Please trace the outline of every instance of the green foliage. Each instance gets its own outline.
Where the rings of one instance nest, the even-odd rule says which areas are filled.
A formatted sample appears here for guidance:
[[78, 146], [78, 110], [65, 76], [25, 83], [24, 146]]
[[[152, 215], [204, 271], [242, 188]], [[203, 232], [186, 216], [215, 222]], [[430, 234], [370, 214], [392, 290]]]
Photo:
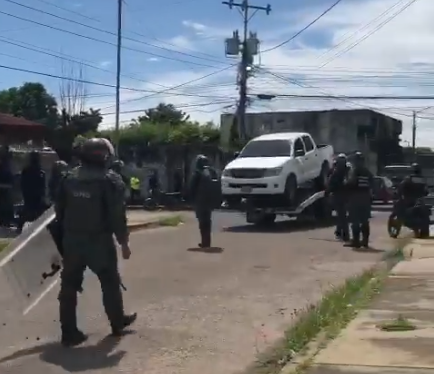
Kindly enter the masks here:
[[43, 123], [51, 127], [56, 127], [58, 111], [56, 99], [48, 93], [45, 87], [41, 84], [28, 82], [19, 87], [13, 87], [6, 90], [0, 91], [0, 112], [10, 114], [19, 117], [23, 117], [29, 120]]
[[50, 144], [59, 154], [66, 155], [71, 152], [73, 143], [76, 136], [93, 133], [97, 133], [99, 124], [103, 121], [99, 110], [90, 109], [79, 113], [68, 113], [65, 109], [60, 110], [57, 102], [55, 98], [47, 92], [46, 88], [40, 83], [26, 83], [19, 87], [13, 87], [6, 90], [0, 91], [0, 112], [6, 113], [25, 118], [29, 120], [45, 124], [50, 130], [47, 135], [47, 140]]
[[[174, 144], [182, 145], [189, 144], [219, 144], [220, 132], [217, 126], [212, 121], [202, 125], [197, 122], [190, 121], [188, 116], [184, 112], [177, 110], [172, 104], [160, 104], [155, 108], [147, 109], [145, 116], [141, 116], [131, 121], [131, 124], [120, 129], [119, 140], [121, 146], [138, 146], [143, 145]], [[114, 130], [100, 132], [102, 137], [114, 138]]]
[[155, 123], [166, 123], [172, 125], [179, 125], [187, 122], [191, 117], [182, 111], [178, 109], [172, 104], [159, 103], [155, 108], [151, 108], [145, 111], [145, 115], [138, 118], [139, 122], [147, 121]]

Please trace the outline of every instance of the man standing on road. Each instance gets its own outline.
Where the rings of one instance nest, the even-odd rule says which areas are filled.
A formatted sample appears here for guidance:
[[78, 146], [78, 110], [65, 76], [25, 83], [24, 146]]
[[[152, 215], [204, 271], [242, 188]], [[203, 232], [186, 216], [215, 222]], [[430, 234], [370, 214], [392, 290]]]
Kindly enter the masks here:
[[[371, 217], [371, 192], [373, 185], [373, 175], [365, 165], [364, 157], [361, 152], [356, 152], [354, 160], [354, 167], [350, 170], [347, 185], [349, 196], [348, 206], [350, 223], [351, 223], [352, 238], [351, 242], [347, 245], [355, 248], [359, 248], [362, 246], [367, 249], [369, 245], [370, 225], [369, 221]], [[360, 235], [362, 235], [362, 239], [360, 242]]]
[[348, 243], [349, 239], [349, 229], [347, 205], [348, 196], [346, 186], [346, 180], [348, 176], [347, 158], [345, 154], [341, 153], [336, 159], [336, 163], [328, 183], [327, 192], [333, 194], [333, 201], [337, 217], [337, 221], [335, 233], [336, 238]]
[[114, 155], [113, 146], [104, 139], [87, 139], [81, 147], [81, 166], [74, 168], [61, 181], [55, 203], [56, 217], [62, 227], [63, 235], [63, 268], [61, 276], [61, 286], [59, 297], [60, 320], [62, 335], [62, 343], [66, 346], [76, 346], [85, 341], [88, 337], [78, 329], [76, 312], [77, 304], [77, 294], [80, 288], [85, 269], [89, 267], [98, 277], [101, 285], [104, 307], [114, 336], [120, 336], [125, 328], [133, 323], [138, 318], [136, 314], [125, 315], [116, 248], [113, 236], [115, 236], [122, 249], [123, 258], [128, 260], [131, 254], [129, 245], [124, 194], [125, 186], [119, 175], [107, 169], [108, 160]]
[[23, 216], [20, 220], [19, 229], [21, 229], [24, 222], [30, 222], [36, 220], [44, 211], [47, 208], [46, 203], [46, 175], [41, 165], [41, 157], [38, 151], [32, 151], [29, 155], [28, 165], [24, 167], [21, 173], [21, 180], [20, 178], [22, 196], [24, 201]]
[[207, 248], [211, 247], [212, 213], [213, 210], [221, 203], [220, 188], [220, 184], [217, 173], [214, 169], [210, 167], [208, 158], [203, 155], [199, 155], [196, 159], [195, 166], [195, 170], [191, 180], [190, 189], [190, 196], [193, 201], [196, 216], [198, 220], [201, 239], [200, 248]]

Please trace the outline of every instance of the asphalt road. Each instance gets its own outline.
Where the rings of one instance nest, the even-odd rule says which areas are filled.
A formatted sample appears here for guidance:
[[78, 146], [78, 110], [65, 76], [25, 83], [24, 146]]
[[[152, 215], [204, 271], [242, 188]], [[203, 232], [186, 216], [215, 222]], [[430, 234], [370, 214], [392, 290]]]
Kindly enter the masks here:
[[62, 349], [57, 342], [58, 336], [56, 291], [51, 292], [26, 318], [14, 311], [13, 296], [0, 291], [0, 306], [2, 310], [0, 368], [1, 374], [60, 374], [74, 372], [101, 374], [117, 372], [133, 374], [206, 374], [237, 373], [253, 361], [256, 355], [281, 336], [284, 329], [293, 321], [294, 312], [318, 300], [325, 290], [373, 264], [392, 244], [386, 234], [385, 221], [386, 213], [375, 213], [372, 222], [373, 250], [354, 252], [333, 239], [333, 228], [318, 228], [286, 221], [278, 222], [273, 229], [259, 231], [246, 224], [243, 215], [219, 211], [214, 218], [214, 250], [210, 253], [200, 252], [197, 248], [198, 237], [196, 225], [191, 214], [181, 229], [168, 228], [139, 232], [131, 236], [133, 255], [130, 261], [122, 262], [121, 271], [128, 290], [124, 295], [127, 308], [139, 312], [139, 318], [132, 332], [118, 341], [107, 337], [108, 327], [101, 305], [99, 286], [92, 274], [86, 279], [85, 290], [79, 301], [80, 326], [91, 335], [89, 341], [82, 347], [71, 350]]

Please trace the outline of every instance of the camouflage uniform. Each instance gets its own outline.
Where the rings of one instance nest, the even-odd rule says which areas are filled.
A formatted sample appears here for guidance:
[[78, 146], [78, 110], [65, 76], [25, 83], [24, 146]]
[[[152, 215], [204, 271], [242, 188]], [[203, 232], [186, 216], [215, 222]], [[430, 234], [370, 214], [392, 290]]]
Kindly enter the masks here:
[[60, 310], [60, 318], [63, 344], [70, 346], [79, 344], [88, 338], [77, 328], [77, 292], [80, 290], [84, 272], [87, 267], [96, 274], [100, 281], [103, 297], [104, 308], [111, 325], [113, 334], [119, 335], [124, 328], [134, 322], [136, 315], [125, 315], [118, 264], [117, 251], [113, 236], [114, 235], [120, 244], [128, 243], [128, 235], [124, 194], [125, 186], [118, 174], [112, 171], [108, 171], [105, 166], [108, 152], [106, 149], [107, 145], [99, 139], [91, 139], [83, 145], [82, 165], [73, 169], [62, 179], [55, 202], [56, 217], [62, 229], [63, 235], [63, 268], [61, 278], [61, 289], [59, 294]]

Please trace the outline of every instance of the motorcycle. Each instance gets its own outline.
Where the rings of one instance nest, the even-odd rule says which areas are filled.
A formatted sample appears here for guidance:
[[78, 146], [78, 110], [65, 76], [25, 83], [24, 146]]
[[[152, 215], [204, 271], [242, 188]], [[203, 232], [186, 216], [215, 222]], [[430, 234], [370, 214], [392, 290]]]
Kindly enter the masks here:
[[389, 236], [392, 238], [397, 238], [402, 230], [402, 227], [406, 227], [413, 231], [416, 238], [422, 238], [429, 237], [429, 230], [431, 211], [433, 206], [425, 203], [424, 199], [419, 199], [415, 205], [415, 206], [408, 208], [403, 206], [401, 199], [395, 202], [393, 210], [388, 219], [387, 227]]
[[144, 200], [143, 209], [151, 211], [159, 209], [159, 208], [172, 209], [185, 205], [185, 202], [180, 192], [176, 192], [170, 193], [159, 191], [150, 191], [148, 195], [149, 197]]

